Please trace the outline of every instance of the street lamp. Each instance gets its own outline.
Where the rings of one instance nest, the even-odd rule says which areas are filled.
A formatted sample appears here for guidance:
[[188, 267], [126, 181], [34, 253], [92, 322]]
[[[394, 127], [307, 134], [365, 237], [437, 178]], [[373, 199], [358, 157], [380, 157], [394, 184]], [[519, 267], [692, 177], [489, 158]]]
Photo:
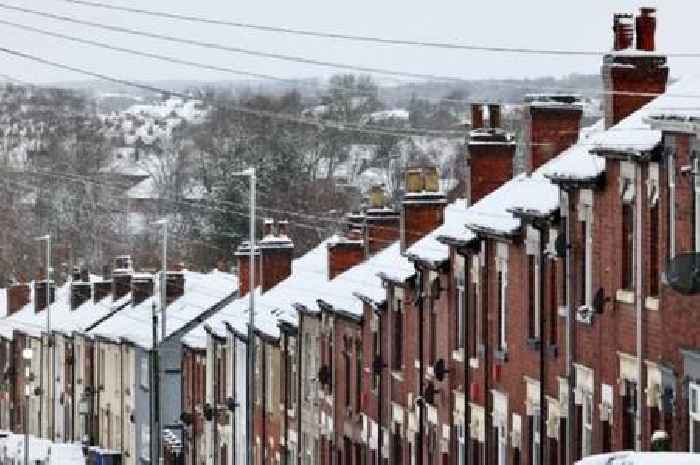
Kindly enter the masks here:
[[53, 442], [55, 439], [55, 418], [56, 414], [55, 393], [56, 371], [55, 348], [52, 342], [51, 323], [51, 237], [49, 233], [45, 235], [35, 238], [36, 241], [46, 241], [46, 323], [47, 343], [50, 350], [48, 355], [51, 360], [51, 372], [48, 378], [49, 381], [48, 392], [51, 409], [51, 430], [50, 437]]
[[254, 339], [255, 309], [255, 244], [256, 178], [256, 172], [254, 166], [243, 171], [232, 173], [233, 176], [248, 176], [250, 180], [250, 192], [249, 239], [249, 304], [250, 308], [249, 311], [247, 365], [248, 388], [246, 394], [246, 431], [248, 446], [246, 449], [246, 465], [252, 465], [252, 452], [254, 443], [253, 438], [253, 395], [255, 387], [254, 381], [255, 349]]
[[31, 393], [31, 387], [29, 384], [30, 372], [31, 368], [32, 350], [31, 348], [24, 348], [22, 352], [22, 357], [25, 363], [25, 394], [24, 425], [25, 440], [24, 449], [24, 465], [29, 465], [29, 444], [28, 421], [29, 400]]

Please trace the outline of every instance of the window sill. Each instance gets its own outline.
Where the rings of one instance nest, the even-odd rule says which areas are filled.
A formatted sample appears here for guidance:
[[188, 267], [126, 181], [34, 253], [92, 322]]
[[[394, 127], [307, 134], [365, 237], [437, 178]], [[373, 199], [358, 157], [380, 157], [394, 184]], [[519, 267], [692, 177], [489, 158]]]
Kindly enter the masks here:
[[634, 304], [635, 301], [634, 290], [618, 289], [615, 297], [617, 302], [630, 304]]
[[403, 376], [402, 372], [393, 370], [391, 372], [392, 378], [393, 378], [398, 381], [403, 382]]
[[494, 352], [494, 358], [496, 361], [503, 362], [507, 362], [508, 358], [507, 349], [496, 349]]
[[558, 315], [561, 317], [566, 318], [568, 315], [568, 307], [565, 305], [563, 305], [558, 307]]
[[460, 348], [455, 350], [452, 353], [452, 360], [462, 363], [464, 360], [464, 348]]
[[653, 297], [649, 296], [651, 297], [646, 297], [645, 302], [645, 307], [647, 310], [658, 311], [659, 309], [659, 301], [658, 297]]
[[478, 357], [470, 357], [469, 360], [469, 364], [470, 368], [474, 369], [478, 369], [480, 365]]

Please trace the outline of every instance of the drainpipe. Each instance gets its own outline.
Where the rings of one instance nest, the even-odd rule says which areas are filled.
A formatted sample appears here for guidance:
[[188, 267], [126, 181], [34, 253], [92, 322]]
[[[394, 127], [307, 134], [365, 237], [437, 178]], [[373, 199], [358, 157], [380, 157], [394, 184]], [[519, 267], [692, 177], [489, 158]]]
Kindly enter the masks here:
[[419, 405], [419, 433], [417, 443], [416, 452], [418, 455], [418, 460], [415, 462], [419, 465], [423, 465], [423, 445], [424, 427], [425, 405], [423, 380], [425, 375], [424, 356], [424, 320], [423, 316], [424, 304], [424, 282], [422, 270], [415, 264], [417, 276], [417, 283], [416, 287], [417, 293], [416, 298], [419, 327], [419, 380], [418, 385], [421, 401]]
[[[393, 346], [391, 343], [395, 329], [394, 327], [393, 312], [396, 310], [394, 302], [394, 295], [393, 286], [390, 286], [388, 293], [388, 298], [385, 315], [387, 319], [387, 356], [384, 364], [387, 370], [387, 390], [388, 408], [389, 412], [386, 424], [391, 445], [392, 444], [393, 430], [392, 426], [393, 420], [392, 406], [393, 378], [392, 374], [393, 368]], [[396, 458], [394, 455], [394, 448], [390, 447], [388, 456], [390, 465], [394, 465]]]
[[463, 429], [464, 439], [464, 456], [469, 458], [469, 452], [470, 434], [467, 436], [467, 431], [469, 430], [470, 420], [468, 405], [469, 392], [470, 386], [469, 368], [468, 337], [469, 333], [468, 326], [474, 323], [470, 321], [469, 316], [473, 309], [469, 308], [469, 304], [471, 301], [469, 279], [471, 272], [471, 254], [464, 253], [463, 257], [465, 262], [464, 271], [464, 294], [465, 304], [463, 308], [466, 309], [464, 317], [464, 336], [463, 361], [464, 367], [463, 371], [464, 393], [464, 400], [463, 404], [464, 412], [464, 425]]
[[[378, 388], [379, 392], [378, 405], [378, 450], [379, 464], [383, 465], [383, 407], [384, 391], [383, 374], [380, 370], [379, 377], [379, 384]], [[383, 315], [379, 314], [378, 317], [378, 327], [379, 341], [380, 360], [382, 352], [381, 348], [382, 334], [382, 327]], [[387, 341], [387, 347], [388, 345], [388, 339]]]
[[545, 277], [545, 246], [547, 237], [548, 223], [544, 222], [536, 226], [539, 231], [539, 268], [538, 272], [539, 276], [538, 289], [539, 287], [539, 297], [536, 303], [538, 307], [539, 317], [539, 335], [540, 341], [539, 345], [540, 357], [539, 363], [540, 379], [539, 402], [540, 404], [539, 419], [540, 423], [539, 432], [540, 430], [539, 452], [540, 462], [544, 464], [546, 435], [543, 433], [546, 429], [545, 408], [545, 398], [546, 374], [545, 370], [546, 366], [545, 361], [545, 336], [544, 313]]
[[[297, 386], [296, 395], [296, 404], [295, 413], [297, 417], [297, 438], [296, 459], [295, 461], [297, 465], [301, 465], [301, 461], [300, 448], [302, 432], [302, 415], [301, 411], [302, 387], [302, 348], [304, 320], [305, 316], [300, 312], [298, 334], [296, 348], [296, 378]], [[324, 451], [318, 451], [319, 456]]]
[[638, 380], [636, 388], [637, 392], [636, 419], [635, 417], [636, 429], [635, 450], [642, 451], [642, 419], [643, 412], [642, 405], [645, 405], [642, 401], [643, 391], [642, 387], [643, 377], [643, 346], [642, 323], [644, 305], [643, 299], [642, 254], [642, 223], [643, 219], [642, 212], [641, 167], [639, 163], [635, 163], [635, 182], [637, 185], [635, 200], [635, 260], [635, 295], [636, 317], [636, 341], [637, 363], [637, 375]]
[[286, 375], [291, 372], [291, 365], [289, 359], [289, 334], [282, 333], [283, 341], [284, 366], [285, 378], [284, 401], [284, 452], [283, 465], [292, 465], [288, 463], [289, 437], [289, 403], [290, 399], [289, 392], [290, 380]]
[[567, 463], [574, 464], [574, 453], [573, 449], [574, 437], [573, 418], [575, 409], [573, 389], [574, 381], [573, 359], [574, 339], [574, 324], [573, 326], [574, 303], [572, 295], [573, 291], [573, 285], [572, 262], [573, 258], [572, 245], [572, 221], [573, 207], [572, 192], [568, 190], [564, 190], [566, 197], [565, 211], [566, 215], [563, 219], [566, 226], [566, 267], [565, 271], [566, 287], [566, 336], [565, 340], [566, 350], [567, 405], [567, 420], [566, 441]]

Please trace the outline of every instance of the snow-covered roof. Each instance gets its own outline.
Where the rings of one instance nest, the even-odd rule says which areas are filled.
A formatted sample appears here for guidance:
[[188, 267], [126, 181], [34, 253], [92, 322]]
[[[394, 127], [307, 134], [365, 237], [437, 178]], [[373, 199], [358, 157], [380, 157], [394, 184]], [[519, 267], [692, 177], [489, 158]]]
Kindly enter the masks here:
[[436, 264], [446, 261], [449, 257], [449, 251], [448, 246], [441, 241], [445, 239], [463, 242], [467, 242], [475, 237], [472, 231], [468, 230], [465, 226], [467, 219], [468, 208], [465, 199], [459, 199], [445, 207], [444, 221], [442, 225], [415, 243], [407, 249], [406, 254], [409, 258]]
[[[95, 323], [104, 318], [117, 309], [127, 304], [130, 299], [130, 293], [115, 301], [109, 296], [96, 303], [93, 298], [88, 300], [72, 311], [70, 307], [70, 293], [71, 283], [68, 282], [56, 288], [55, 299], [51, 304], [51, 330], [70, 335], [74, 332], [81, 332]], [[34, 286], [30, 284], [30, 302], [12, 315], [5, 318], [0, 326], [3, 336], [12, 338], [12, 331], [17, 330], [33, 337], [39, 337], [46, 327], [46, 309], [35, 313], [34, 304]], [[102, 280], [94, 274], [91, 278], [92, 283]]]
[[[171, 335], [228, 297], [236, 291], [238, 283], [236, 278], [232, 274], [216, 271], [201, 273], [184, 270], [185, 287], [183, 295], [166, 307], [166, 337]], [[152, 306], [160, 307], [160, 297], [157, 291], [154, 296], [148, 298], [136, 306], [128, 306], [100, 324], [90, 331], [90, 334], [118, 340], [127, 340], [148, 350], [152, 347]], [[160, 313], [158, 313], [158, 325], [160, 329]]]
[[576, 465], [664, 465], [668, 464], [681, 465], [700, 465], [700, 457], [697, 453], [675, 452], [644, 452], [620, 451], [618, 452], [592, 455], [584, 458], [576, 462]]

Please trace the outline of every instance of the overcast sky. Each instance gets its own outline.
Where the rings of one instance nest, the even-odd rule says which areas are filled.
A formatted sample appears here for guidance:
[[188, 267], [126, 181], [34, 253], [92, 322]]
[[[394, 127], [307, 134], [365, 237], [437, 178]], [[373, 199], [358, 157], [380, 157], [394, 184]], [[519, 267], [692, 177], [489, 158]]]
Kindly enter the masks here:
[[[168, 0], [101, 0], [115, 4], [237, 21], [351, 34], [371, 35], [429, 41], [443, 41], [494, 46], [588, 50], [609, 50], [612, 43], [612, 13], [618, 11], [636, 11], [640, 5], [659, 6], [657, 42], [660, 49], [677, 52], [700, 52], [700, 44], [687, 39], [696, 33], [700, 3], [692, 0], [645, 1], [613, 0], [491, 0], [487, 1], [451, 0], [251, 0], [247, 1], [217, 0], [178, 1]], [[373, 45], [336, 40], [305, 38], [282, 34], [182, 22], [69, 4], [61, 0], [0, 0], [0, 3], [18, 5], [79, 18], [245, 48], [350, 64], [465, 78], [533, 77], [574, 73], [599, 73], [599, 57], [559, 57], [439, 50], [417, 47]], [[195, 79], [206, 80], [237, 79], [234, 75], [154, 61], [43, 36], [0, 24], [0, 46], [128, 79]], [[100, 30], [0, 9], [2, 19], [133, 48], [287, 78], [327, 76], [335, 72], [331, 68], [280, 61], [175, 44]], [[34, 82], [51, 82], [84, 78], [74, 73], [53, 69], [24, 60], [0, 55], [0, 71], [17, 78]], [[671, 60], [671, 69], [674, 76], [700, 70], [700, 59]]]

